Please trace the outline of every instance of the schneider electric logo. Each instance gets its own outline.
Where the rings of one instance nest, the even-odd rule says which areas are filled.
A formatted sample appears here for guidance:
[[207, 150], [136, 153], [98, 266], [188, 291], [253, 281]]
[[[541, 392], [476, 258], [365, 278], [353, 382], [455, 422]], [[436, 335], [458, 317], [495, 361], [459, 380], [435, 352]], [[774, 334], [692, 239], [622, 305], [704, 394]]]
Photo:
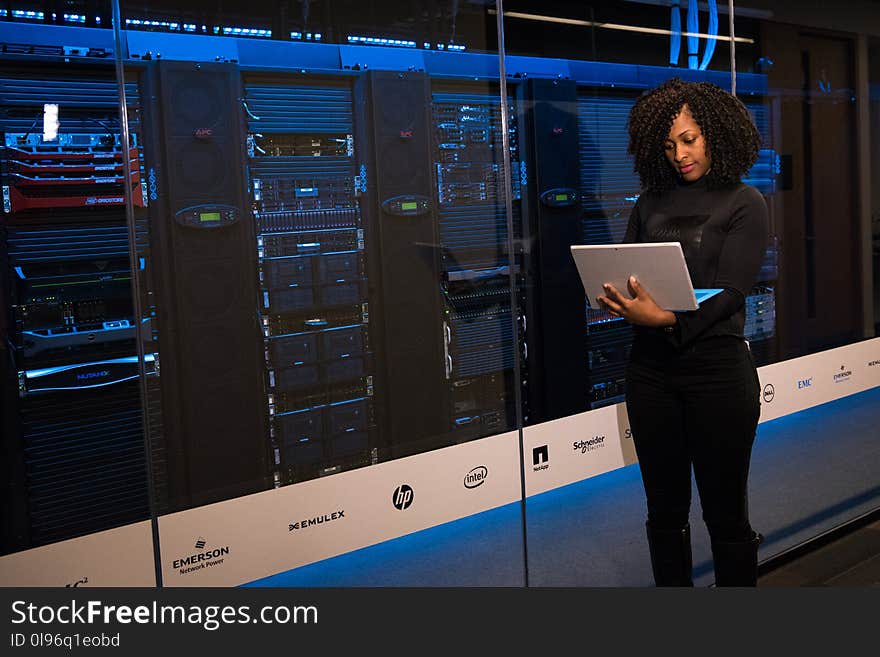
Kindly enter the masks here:
[[300, 520], [292, 523], [289, 523], [288, 528], [289, 531], [295, 531], [332, 522], [341, 519], [345, 517], [345, 510], [339, 510], [331, 513], [307, 519]]
[[548, 445], [544, 445], [539, 447], [533, 448], [533, 471], [537, 472], [543, 470], [549, 469], [549, 456]]
[[847, 381], [852, 375], [852, 371], [848, 369], [845, 365], [841, 365], [839, 370], [833, 377], [834, 383], [839, 383]]
[[582, 454], [602, 448], [604, 446], [605, 436], [603, 435], [597, 435], [590, 439], [573, 442], [573, 451], [580, 451]]
[[[210, 549], [184, 556], [173, 561], [173, 568], [179, 570], [181, 575], [185, 575], [198, 570], [219, 566], [224, 562], [226, 555], [230, 554], [230, 548], [227, 546]], [[207, 541], [203, 537], [198, 537], [193, 546], [198, 550], [202, 550], [207, 545]]]
[[470, 489], [476, 488], [485, 483], [488, 473], [486, 466], [477, 466], [465, 475], [464, 482], [465, 488]]

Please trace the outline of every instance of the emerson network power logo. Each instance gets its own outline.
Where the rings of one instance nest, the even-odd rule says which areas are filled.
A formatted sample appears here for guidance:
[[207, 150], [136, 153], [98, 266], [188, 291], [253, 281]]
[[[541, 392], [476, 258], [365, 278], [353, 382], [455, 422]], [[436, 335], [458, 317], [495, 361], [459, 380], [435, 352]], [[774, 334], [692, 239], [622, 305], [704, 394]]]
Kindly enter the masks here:
[[177, 570], [183, 575], [207, 568], [219, 566], [224, 562], [226, 556], [231, 552], [228, 546], [220, 547], [204, 550], [207, 544], [206, 540], [200, 536], [194, 543], [194, 548], [202, 551], [178, 558], [173, 561], [173, 568]]

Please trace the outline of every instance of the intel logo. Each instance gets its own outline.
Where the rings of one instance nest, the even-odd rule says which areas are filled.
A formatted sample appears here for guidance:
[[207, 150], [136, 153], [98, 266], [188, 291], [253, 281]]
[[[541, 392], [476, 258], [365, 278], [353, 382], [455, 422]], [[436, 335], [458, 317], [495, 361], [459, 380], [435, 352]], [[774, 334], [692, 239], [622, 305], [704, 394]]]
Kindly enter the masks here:
[[488, 475], [488, 469], [484, 466], [479, 466], [472, 469], [464, 478], [464, 484], [465, 488], [472, 489], [482, 485], [485, 481]]

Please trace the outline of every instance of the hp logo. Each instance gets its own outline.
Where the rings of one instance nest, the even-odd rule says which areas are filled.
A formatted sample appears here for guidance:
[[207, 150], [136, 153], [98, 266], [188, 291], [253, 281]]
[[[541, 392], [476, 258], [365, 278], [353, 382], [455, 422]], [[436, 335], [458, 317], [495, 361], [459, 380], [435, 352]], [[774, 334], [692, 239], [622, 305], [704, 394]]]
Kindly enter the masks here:
[[395, 508], [399, 510], [405, 510], [412, 504], [414, 495], [413, 490], [409, 485], [403, 484], [395, 489], [392, 499], [392, 502]]

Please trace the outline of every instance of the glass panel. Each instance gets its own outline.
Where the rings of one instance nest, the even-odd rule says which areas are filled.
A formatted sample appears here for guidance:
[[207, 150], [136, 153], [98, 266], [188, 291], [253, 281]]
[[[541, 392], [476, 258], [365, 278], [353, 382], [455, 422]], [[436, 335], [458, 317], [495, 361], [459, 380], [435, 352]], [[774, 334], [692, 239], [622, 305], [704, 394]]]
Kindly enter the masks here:
[[[877, 127], [880, 123], [880, 37], [869, 37], [868, 44], [868, 59], [869, 63], [868, 74], [869, 95], [870, 103], [869, 107], [870, 144], [870, 170], [872, 174], [871, 181], [876, 180], [880, 172], [880, 131]], [[874, 326], [876, 335], [880, 326], [880, 186], [871, 183], [871, 218], [873, 289]]]
[[[507, 1], [503, 4], [505, 73], [517, 99], [517, 116], [523, 135], [520, 155], [528, 178], [520, 201], [525, 242], [527, 384], [523, 402], [528, 576], [531, 585], [651, 585], [654, 581], [645, 524], [645, 493], [625, 403], [627, 365], [632, 359], [633, 326], [594, 303], [583, 304], [584, 289], [568, 248], [573, 245], [612, 245], [623, 242], [636, 203], [646, 195], [628, 149], [630, 112], [641, 94], [672, 78], [733, 88], [751, 115], [760, 138], [756, 161], [741, 178], [764, 198], [769, 213], [769, 239], [762, 258], [756, 252], [754, 285], [743, 291], [742, 330], [760, 377], [761, 417], [749, 480], [752, 526], [766, 536], [759, 555], [764, 560], [877, 507], [876, 476], [859, 465], [873, 461], [866, 423], [879, 381], [870, 343], [850, 344], [873, 334], [867, 242], [869, 233], [870, 183], [865, 168], [870, 157], [868, 91], [876, 71], [871, 41], [851, 33], [864, 30], [848, 13], [830, 27], [813, 10], [770, 2], [752, 3], [736, 15], [733, 49], [727, 3], [628, 1], [597, 3]], [[713, 553], [696, 486], [690, 485], [693, 575], [698, 586], [714, 582]], [[830, 471], [819, 447], [807, 451], [793, 446], [823, 436], [839, 423], [848, 427], [836, 453], [848, 475]], [[722, 435], [733, 395], [725, 395], [707, 404], [714, 416], [703, 435]], [[640, 241], [687, 241], [683, 226]], [[662, 411], [635, 420], [644, 435], [662, 422]], [[698, 220], [668, 204], [650, 214]], [[835, 347], [844, 350], [802, 361], [780, 362]], [[672, 450], [671, 430], [659, 434], [665, 459]], [[710, 238], [697, 230], [702, 254]], [[579, 554], [578, 560], [560, 561], [558, 554]], [[780, 501], [781, 488], [799, 492]], [[696, 288], [699, 272], [689, 271]]]
[[[152, 544], [149, 526], [150, 511], [140, 393], [128, 229], [124, 200], [127, 181], [139, 199], [142, 156], [141, 142], [124, 140], [119, 113], [119, 91], [115, 74], [110, 2], [66, 3], [64, 13], [53, 13], [45, 3], [10, 3], [0, 13], [3, 51], [0, 55], [0, 132], [2, 136], [3, 215], [0, 221], [0, 386], [2, 393], [4, 490], [0, 555], [53, 545], [55, 551], [37, 550], [2, 558], [3, 584], [78, 585], [153, 584]], [[132, 550], [131, 576], [118, 579], [93, 561], [119, 551], [121, 542]], [[139, 91], [131, 86], [129, 96], [136, 100]]]
[[[360, 2], [234, 3], [208, 10], [188, 3], [121, 3], [126, 77], [150, 103], [128, 104], [134, 131], [146, 146], [145, 206], [134, 205], [141, 240], [144, 353], [155, 365], [146, 378], [164, 584], [287, 584], [315, 576], [324, 583], [493, 583], [521, 584], [522, 573], [514, 299], [509, 282], [518, 275], [503, 200], [503, 150], [495, 21], [485, 4]], [[386, 541], [421, 541], [446, 522], [456, 532], [481, 532], [496, 554], [438, 571], [427, 566], [451, 555], [414, 549], [412, 566], [402, 562]], [[339, 582], [348, 551], [369, 547], [376, 565]], [[517, 148], [515, 124], [508, 134], [515, 160]]]

